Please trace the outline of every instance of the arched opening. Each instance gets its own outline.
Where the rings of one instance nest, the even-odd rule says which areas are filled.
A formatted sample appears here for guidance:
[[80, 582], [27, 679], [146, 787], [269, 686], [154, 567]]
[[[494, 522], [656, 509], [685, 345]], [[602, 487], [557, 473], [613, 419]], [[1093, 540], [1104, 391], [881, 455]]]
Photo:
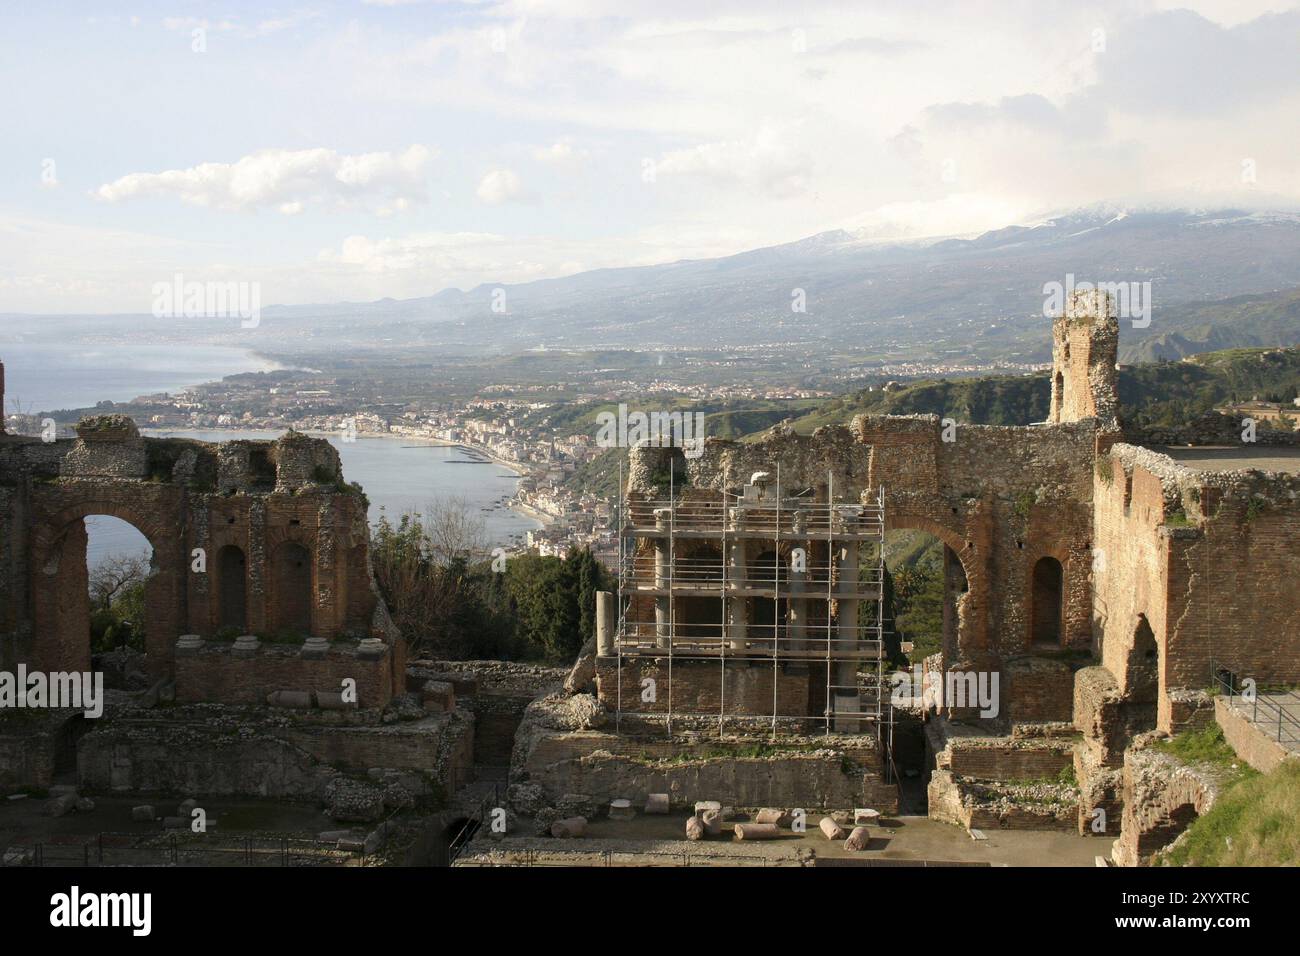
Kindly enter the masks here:
[[1032, 577], [1031, 643], [1041, 646], [1060, 646], [1062, 630], [1063, 592], [1063, 567], [1057, 559], [1049, 556], [1039, 559], [1034, 566]]
[[[925, 659], [941, 652], [950, 660], [959, 656], [960, 643], [959, 628], [961, 603], [970, 586], [963, 566], [955, 550], [928, 529], [913, 527], [894, 528], [886, 531], [884, 548], [885, 570], [882, 616], [886, 649], [895, 665], [908, 671], [908, 682], [899, 688], [902, 695], [919, 699], [924, 689], [917, 679]], [[928, 805], [926, 786], [934, 758], [927, 751], [923, 717], [918, 710], [904, 707], [894, 711], [893, 758], [901, 774], [899, 778], [900, 810], [910, 814], [926, 814]], [[863, 602], [862, 614], [875, 616], [874, 602]]]
[[218, 611], [217, 622], [220, 630], [235, 630], [241, 633], [247, 628], [246, 559], [243, 550], [234, 545], [226, 545], [219, 549], [216, 562]]
[[1157, 642], [1153, 631], [1145, 615], [1140, 613], [1134, 634], [1133, 645], [1128, 657], [1126, 680], [1126, 699], [1132, 703], [1156, 703], [1159, 683], [1159, 655]]
[[920, 529], [906, 528], [887, 531], [885, 542], [885, 559], [886, 569], [884, 622], [886, 646], [895, 658], [905, 658], [914, 664], [943, 649], [953, 656], [958, 652], [959, 603], [969, 586], [962, 564], [953, 549], [933, 534]]
[[284, 542], [274, 552], [272, 564], [274, 627], [277, 632], [289, 636], [308, 636], [311, 630], [312, 612], [312, 573], [310, 552], [303, 546], [295, 542]]
[[58, 606], [59, 623], [56, 630], [65, 641], [69, 659], [83, 657], [75, 648], [89, 648], [89, 669], [103, 673], [106, 687], [117, 689], [136, 689], [147, 684], [144, 662], [149, 624], [147, 617], [147, 588], [155, 569], [153, 548], [144, 534], [130, 522], [106, 514], [91, 514], [68, 527], [54, 562], [44, 570], [54, 573], [53, 596]]
[[[32, 659], [42, 670], [86, 672], [92, 669], [92, 636], [99, 654], [120, 646], [141, 648], [143, 653], [111, 655], [116, 662], [129, 658], [148, 670], [148, 677], [156, 680], [167, 672], [172, 647], [185, 624], [184, 565], [181, 541], [165, 536], [156, 526], [157, 500], [129, 508], [112, 499], [88, 499], [53, 510], [46, 495], [38, 494], [33, 504], [34, 521], [31, 541], [33, 638]], [[91, 601], [92, 576], [99, 599]], [[98, 611], [96, 625], [92, 633], [92, 608]], [[106, 671], [106, 681], [111, 687], [115, 677]], [[148, 682], [143, 677], [132, 684]]]

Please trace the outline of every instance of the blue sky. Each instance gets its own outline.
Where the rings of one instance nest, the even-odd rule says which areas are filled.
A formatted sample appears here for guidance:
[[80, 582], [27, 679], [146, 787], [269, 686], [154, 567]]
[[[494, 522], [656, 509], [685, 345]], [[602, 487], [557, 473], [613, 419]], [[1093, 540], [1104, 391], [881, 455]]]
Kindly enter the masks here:
[[266, 304], [404, 297], [596, 268], [726, 254], [843, 227], [873, 238], [963, 234], [1090, 202], [1285, 205], [1300, 199], [1300, 13], [1293, 2], [1214, 0], [1193, 3], [935, 2], [800, 3], [567, 0], [551, 3], [311, 2], [298, 3], [8, 3], [0, 8], [0, 94], [7, 147], [0, 151], [0, 312], [147, 312], [152, 284], [181, 271], [187, 279], [260, 281]]

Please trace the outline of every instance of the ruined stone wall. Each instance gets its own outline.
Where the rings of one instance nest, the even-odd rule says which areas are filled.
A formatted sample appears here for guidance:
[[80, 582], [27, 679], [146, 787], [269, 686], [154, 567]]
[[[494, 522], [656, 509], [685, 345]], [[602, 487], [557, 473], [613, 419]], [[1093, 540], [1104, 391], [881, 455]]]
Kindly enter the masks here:
[[[1170, 581], [1169, 576], [1170, 534], [1175, 530], [1165, 524], [1167, 506], [1163, 482], [1122, 450], [1128, 446], [1119, 446], [1098, 463], [1094, 494], [1096, 560], [1094, 570], [1094, 617], [1103, 666], [1112, 674], [1120, 698], [1131, 698], [1133, 672], [1149, 650], [1134, 648], [1143, 619], [1155, 637], [1162, 688], [1168, 646]], [[1209, 681], [1208, 668], [1201, 686]]]
[[[337, 453], [328, 442], [292, 433], [274, 442], [207, 443], [171, 438], [141, 438], [133, 422], [122, 416], [102, 416], [81, 421], [76, 439], [51, 442], [7, 436], [0, 442], [0, 663], [25, 662], [49, 671], [90, 668], [84, 517], [101, 513], [130, 522], [147, 538], [153, 550], [153, 568], [146, 583], [145, 618], [149, 671], [156, 678], [172, 676], [174, 644], [183, 633], [209, 637], [221, 631], [270, 635], [292, 631], [329, 639], [377, 637], [403, 659], [400, 636], [381, 613], [369, 561], [365, 498], [343, 483]], [[301, 553], [301, 584], [279, 570]], [[402, 690], [403, 669], [392, 674], [390, 693]], [[290, 609], [306, 608], [300, 627]], [[240, 601], [236, 614], [229, 607], [234, 596]]]
[[[777, 668], [765, 662], [731, 662], [724, 672], [717, 661], [673, 660], [670, 676], [668, 657], [659, 658], [624, 658], [622, 674], [622, 709], [626, 712], [667, 714], [670, 708], [676, 714], [751, 716], [771, 716], [774, 707], [773, 686], [775, 669], [776, 693], [776, 713], [781, 717], [802, 717], [808, 715], [810, 672], [791, 672], [787, 665]], [[612, 709], [617, 706], [619, 671], [617, 657], [598, 657], [596, 663], [596, 681], [600, 702]], [[642, 680], [654, 680], [654, 700], [644, 701]], [[824, 666], [818, 679], [825, 683]]]
[[1265, 720], [1257, 723], [1251, 718], [1259, 712], [1238, 697], [1230, 701], [1227, 696], [1221, 695], [1215, 698], [1215, 719], [1222, 731], [1226, 741], [1237, 755], [1260, 773], [1270, 773], [1285, 760], [1298, 758], [1276, 739], [1277, 722], [1268, 723], [1269, 713], [1265, 710]]
[[474, 745], [475, 760], [481, 766], [498, 768], [509, 766], [516, 733], [528, 706], [539, 697], [560, 692], [566, 671], [561, 669], [502, 661], [415, 661], [407, 669], [409, 685], [416, 689], [428, 681], [443, 681], [453, 685], [457, 707], [473, 713], [475, 722]]
[[464, 713], [430, 714], [421, 719], [388, 725], [314, 724], [300, 716], [269, 715], [265, 712], [210, 706], [198, 712], [100, 723], [77, 744], [79, 783], [88, 792], [152, 792], [210, 796], [225, 795], [320, 799], [340, 768], [357, 773], [379, 768], [413, 772], [439, 782], [449, 791], [469, 778], [473, 760], [473, 717]]
[[1211, 682], [1212, 662], [1261, 684], [1300, 682], [1300, 605], [1295, 601], [1294, 582], [1300, 574], [1300, 477], [1256, 472], [1205, 472], [1187, 468], [1156, 452], [1121, 443], [1099, 465], [1095, 491], [1098, 564], [1095, 587], [1095, 616], [1104, 666], [1114, 675], [1121, 695], [1130, 700], [1143, 680], [1143, 620], [1154, 638], [1158, 665], [1158, 728], [1168, 733], [1197, 709], [1188, 707], [1188, 695], [1202, 694]]
[[[668, 793], [674, 807], [690, 807], [698, 800], [721, 800], [736, 807], [840, 808], [869, 805], [888, 813], [896, 809], [897, 791], [879, 784], [879, 758], [871, 748], [849, 752], [838, 749], [791, 751], [764, 757], [724, 756], [725, 746], [700, 745], [698, 756], [675, 742], [622, 737], [607, 733], [577, 732], [546, 735], [539, 739], [512, 776], [540, 787], [555, 800], [565, 794], [582, 794], [602, 802], [621, 797], [643, 802], [648, 793]], [[845, 755], [862, 763], [845, 764]]]
[[307, 658], [299, 645], [264, 645], [246, 656], [236, 656], [228, 644], [209, 644], [195, 654], [176, 656], [174, 670], [176, 699], [182, 703], [217, 700], [227, 703], [265, 704], [268, 695], [278, 691], [295, 691], [340, 694], [344, 680], [355, 680], [358, 708], [383, 708], [392, 697], [391, 656], [386, 650], [368, 659], [353, 645], [339, 643], [323, 658]]
[[1107, 422], [1114, 422], [1119, 412], [1116, 365], [1118, 352], [1118, 322], [1115, 316], [1114, 303], [1104, 291], [1074, 292], [1065, 304], [1064, 313], [1053, 322], [1053, 365], [1050, 422], [1059, 423], [1095, 418]]
[[[832, 487], [835, 498], [854, 501], [884, 488], [887, 530], [914, 528], [934, 535], [946, 545], [965, 579], [966, 593], [953, 596], [954, 639], [944, 647], [945, 668], [995, 669], [1015, 659], [1044, 651], [1034, 643], [1033, 581], [1035, 565], [1046, 558], [1060, 563], [1061, 573], [1060, 621], [1056, 639], [1047, 650], [1087, 650], [1092, 644], [1092, 596], [1091, 585], [1093, 464], [1097, 450], [1111, 440], [1094, 419], [1041, 427], [947, 426], [939, 416], [858, 416], [849, 428], [827, 426], [804, 438], [778, 426], [752, 443], [708, 439], [699, 458], [686, 459], [676, 449], [633, 449], [629, 495], [663, 495], [667, 462], [677, 454], [679, 495], [701, 488], [736, 491], [757, 471], [780, 474], [783, 494], [809, 489], [822, 501]], [[1068, 679], [1033, 684], [1045, 692], [1021, 707], [1021, 719], [1070, 720], [1071, 696]], [[652, 607], [647, 600], [634, 610], [634, 619], [647, 619]], [[1023, 667], [1021, 686], [1028, 691], [1032, 682]]]
[[1196, 818], [1209, 811], [1218, 795], [1218, 784], [1207, 771], [1182, 764], [1174, 758], [1150, 749], [1131, 750], [1126, 753], [1123, 770], [1123, 811], [1120, 836], [1113, 844], [1111, 857], [1116, 864], [1122, 866], [1137, 866], [1149, 863], [1153, 855], [1173, 842]]

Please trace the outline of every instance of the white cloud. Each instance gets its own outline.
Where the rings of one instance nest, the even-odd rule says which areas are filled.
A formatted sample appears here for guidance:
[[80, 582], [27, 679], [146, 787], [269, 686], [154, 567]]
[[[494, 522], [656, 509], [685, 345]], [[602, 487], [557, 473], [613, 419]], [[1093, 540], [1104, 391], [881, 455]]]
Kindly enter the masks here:
[[562, 166], [586, 159], [590, 154], [587, 150], [575, 147], [570, 140], [558, 140], [550, 145], [534, 147], [532, 151], [533, 158], [539, 162]]
[[700, 258], [727, 254], [753, 247], [754, 236], [734, 229], [723, 233], [676, 226], [635, 235], [574, 239], [553, 235], [510, 236], [494, 233], [422, 233], [374, 238], [363, 235], [350, 235], [335, 248], [321, 249], [316, 260], [328, 269], [331, 282], [359, 281], [376, 295], [424, 295], [452, 286], [464, 288], [488, 282], [519, 282], [566, 275], [591, 269], [630, 265], [648, 265], [680, 258]]
[[95, 195], [107, 203], [136, 198], [173, 196], [189, 204], [231, 211], [249, 211], [274, 205], [287, 215], [299, 212], [308, 204], [339, 205], [363, 204], [384, 213], [426, 197], [424, 170], [437, 151], [423, 145], [413, 145], [401, 153], [383, 152], [349, 155], [323, 148], [300, 150], [269, 149], [256, 152], [231, 163], [208, 162], [190, 168], [153, 173], [132, 173], [100, 186]]
[[707, 143], [666, 153], [655, 163], [657, 175], [701, 176], [719, 182], [738, 184], [778, 198], [796, 195], [807, 190], [813, 164], [811, 159], [801, 148], [797, 127], [782, 129], [771, 123], [766, 123], [752, 139]]
[[[214, 21], [198, 17], [165, 17], [162, 21], [163, 27], [170, 31], [182, 31], [191, 32], [196, 29], [232, 34], [244, 37], [263, 37], [296, 27], [307, 21], [318, 18], [320, 14], [315, 11], [300, 11], [291, 15], [266, 19], [250, 25], [243, 24], [236, 18], [225, 18]], [[138, 22], [138, 18], [132, 18], [134, 27]]]
[[484, 175], [475, 193], [481, 201], [490, 205], [497, 205], [521, 198], [523, 194], [521, 181], [518, 175], [509, 169], [493, 169]]

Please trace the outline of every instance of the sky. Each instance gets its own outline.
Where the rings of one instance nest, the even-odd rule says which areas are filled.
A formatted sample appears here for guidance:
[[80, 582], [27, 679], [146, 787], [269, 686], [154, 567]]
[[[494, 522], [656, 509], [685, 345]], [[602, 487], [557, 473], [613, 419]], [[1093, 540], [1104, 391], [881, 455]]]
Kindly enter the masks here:
[[1300, 200], [1300, 5], [1280, 0], [1196, 0], [1192, 3], [884, 0], [853, 3], [680, 0], [486, 0], [458, 3], [381, 0], [288, 3], [37, 3], [3, 0], [0, 4], [0, 313], [149, 312], [154, 284], [173, 280], [258, 283], [262, 303], [365, 301], [569, 274], [583, 270], [725, 255], [841, 228], [878, 239], [970, 234], [1089, 204], [1295, 208]]

